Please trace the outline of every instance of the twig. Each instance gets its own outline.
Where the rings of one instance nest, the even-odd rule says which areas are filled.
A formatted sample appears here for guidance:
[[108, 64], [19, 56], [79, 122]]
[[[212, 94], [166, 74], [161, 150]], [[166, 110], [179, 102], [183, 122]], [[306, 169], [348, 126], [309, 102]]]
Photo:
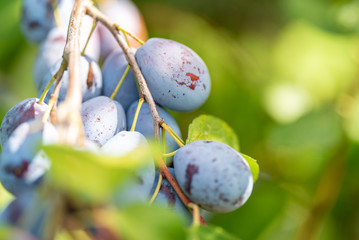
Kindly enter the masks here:
[[72, 145], [84, 145], [84, 135], [81, 117], [82, 92], [81, 87], [80, 62], [80, 31], [87, 6], [91, 6], [93, 4], [88, 0], [76, 0], [71, 17], [67, 35], [67, 41], [65, 46], [63, 58], [69, 64], [68, 68], [69, 74], [69, 84], [67, 94], [65, 100], [60, 105], [57, 111], [57, 127], [59, 131], [60, 141]]
[[112, 34], [122, 49], [129, 64], [133, 70], [139, 85], [140, 89], [140, 98], [144, 98], [148, 104], [150, 109], [154, 124], [154, 136], [159, 142], [160, 130], [160, 124], [164, 121], [159, 115], [155, 103], [149, 90], [147, 84], [137, 63], [135, 58], [135, 54], [127, 44], [126, 41], [119, 31], [119, 26], [102, 13], [95, 7], [90, 4], [87, 8], [86, 14], [87, 14], [96, 20], [101, 22]]
[[[164, 174], [164, 175], [176, 192], [181, 200], [184, 204], [186, 206], [190, 208], [191, 213], [193, 213], [193, 209], [190, 207], [194, 205], [193, 204], [183, 192], [182, 190], [175, 179], [174, 178], [165, 164], [161, 159], [159, 162], [160, 171]], [[203, 225], [207, 225], [206, 221], [200, 216], [200, 223]]]
[[[122, 49], [129, 64], [132, 68], [135, 75], [140, 88], [140, 98], [144, 98], [148, 104], [150, 109], [153, 120], [154, 128], [154, 136], [156, 141], [160, 142], [160, 126], [165, 122], [159, 115], [154, 101], [150, 91], [139, 67], [136, 61], [134, 52], [130, 49], [122, 35], [120, 34], [118, 25], [109, 19], [95, 7], [91, 5], [88, 5], [86, 13], [94, 19], [102, 23], [112, 34]], [[160, 171], [166, 178], [170, 183], [184, 204], [187, 206], [192, 203], [188, 198], [183, 192], [174, 178], [169, 171], [162, 159], [159, 159]], [[206, 225], [206, 223], [202, 217], [200, 220], [201, 224]]]

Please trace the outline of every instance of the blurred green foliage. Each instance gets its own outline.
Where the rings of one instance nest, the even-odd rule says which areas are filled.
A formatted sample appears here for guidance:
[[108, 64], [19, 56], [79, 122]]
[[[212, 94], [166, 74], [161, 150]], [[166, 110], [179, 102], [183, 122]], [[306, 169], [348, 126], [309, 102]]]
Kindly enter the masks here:
[[[220, 1], [210, 0], [184, 1], [164, 0], [135, 0], [143, 14], [151, 37], [171, 38], [188, 46], [197, 52], [206, 62], [212, 78], [212, 88], [210, 96], [205, 105], [197, 111], [188, 113], [173, 113], [179, 123], [185, 140], [189, 124], [200, 114], [212, 115], [224, 119], [237, 135], [241, 144], [241, 152], [257, 158], [261, 171], [250, 198], [244, 206], [232, 213], [213, 215], [208, 222], [218, 225], [241, 239], [359, 239], [359, 208], [357, 202], [359, 195], [359, 147], [357, 143], [359, 139], [358, 67], [359, 41], [359, 0], [226, 0]], [[4, 24], [0, 28], [0, 119], [19, 100], [36, 95], [32, 80], [32, 66], [37, 47], [23, 40], [19, 26], [20, 0], [0, 1], [0, 18]], [[2, 190], [0, 195], [2, 207], [11, 198]], [[129, 228], [128, 237], [135, 233]]]

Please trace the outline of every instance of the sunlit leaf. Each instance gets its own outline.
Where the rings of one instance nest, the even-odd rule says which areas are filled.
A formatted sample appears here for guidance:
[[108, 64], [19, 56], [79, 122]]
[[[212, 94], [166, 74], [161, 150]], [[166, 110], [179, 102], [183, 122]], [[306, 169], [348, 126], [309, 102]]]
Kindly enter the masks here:
[[226, 232], [226, 231], [219, 227], [215, 226], [193, 226], [189, 229], [189, 233], [187, 239], [188, 240], [237, 240], [240, 239], [236, 237]]
[[136, 205], [132, 207], [120, 212], [117, 218], [119, 225], [120, 230], [121, 228], [121, 233], [125, 239], [140, 240], [146, 239], [147, 240], [181, 240], [185, 239], [185, 227], [183, 222], [180, 217], [170, 210], [159, 206]]
[[241, 154], [245, 159], [249, 165], [253, 178], [253, 182], [254, 182], [258, 179], [259, 169], [259, 165], [258, 165], [256, 160], [251, 157], [246, 155], [242, 153]]
[[216, 117], [208, 115], [200, 115], [199, 117], [195, 118], [189, 126], [188, 137], [186, 143], [190, 143], [199, 140], [207, 140], [218, 141], [226, 144], [230, 146], [239, 152], [239, 143], [236, 134], [233, 130], [227, 123], [220, 119]]
[[143, 146], [122, 157], [112, 157], [74, 149], [67, 146], [52, 145], [42, 147], [51, 160], [51, 168], [48, 176], [51, 183], [58, 187], [75, 196], [80, 197], [84, 200], [91, 201], [101, 201], [107, 199], [117, 187], [134, 176], [134, 170], [146, 163], [150, 160], [153, 153], [153, 148]]

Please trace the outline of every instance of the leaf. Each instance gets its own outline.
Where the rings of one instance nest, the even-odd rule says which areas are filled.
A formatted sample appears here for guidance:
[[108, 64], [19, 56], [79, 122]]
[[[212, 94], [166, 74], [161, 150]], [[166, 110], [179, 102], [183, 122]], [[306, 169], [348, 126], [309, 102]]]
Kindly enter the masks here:
[[253, 158], [242, 153], [241, 154], [245, 159], [249, 165], [253, 178], [253, 182], [254, 182], [258, 179], [259, 169], [259, 165], [257, 164], [257, 160], [253, 159]]
[[216, 117], [209, 115], [200, 115], [192, 121], [193, 122], [189, 125], [188, 136], [186, 144], [199, 140], [205, 140], [218, 141], [226, 144], [230, 146], [239, 152], [239, 142], [235, 132], [227, 123], [220, 119]]
[[125, 209], [118, 214], [117, 221], [121, 230], [121, 235], [124, 239], [141, 240], [145, 239], [148, 240], [181, 240], [185, 239], [186, 234], [185, 229], [184, 223], [176, 213], [168, 209], [161, 206], [155, 205], [150, 206], [146, 205], [135, 205], [131, 207], [126, 209]]
[[[186, 144], [199, 140], [207, 140], [218, 141], [226, 144], [230, 146], [239, 152], [239, 146], [238, 139], [234, 131], [227, 123], [220, 119], [213, 116], [207, 115], [200, 115], [199, 117], [195, 118], [189, 126], [188, 138], [187, 139]], [[242, 155], [248, 163], [250, 167], [253, 177], [254, 182], [258, 179], [259, 167], [256, 160], [246, 155], [242, 154]]]
[[228, 233], [223, 229], [217, 226], [204, 226], [200, 225], [202, 226], [192, 226], [189, 230], [188, 236], [187, 240], [237, 240], [240, 239]]
[[52, 145], [42, 147], [51, 160], [51, 167], [48, 176], [50, 183], [64, 190], [71, 195], [86, 201], [95, 202], [106, 200], [111, 196], [113, 191], [123, 183], [134, 177], [134, 170], [151, 160], [153, 152], [157, 153], [156, 148], [143, 146], [136, 149], [127, 155], [119, 157], [115, 157], [97, 154], [81, 150], [77, 150], [67, 146]]
[[11, 235], [11, 229], [12, 231], [11, 227], [7, 226], [3, 223], [0, 226], [0, 239], [9, 239]]

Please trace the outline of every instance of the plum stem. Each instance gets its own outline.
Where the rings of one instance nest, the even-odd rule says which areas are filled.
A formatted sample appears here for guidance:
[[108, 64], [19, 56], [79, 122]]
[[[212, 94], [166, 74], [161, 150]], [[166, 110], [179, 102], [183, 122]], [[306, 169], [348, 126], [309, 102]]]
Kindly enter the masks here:
[[51, 79], [45, 88], [41, 95], [38, 103], [41, 104], [43, 104], [47, 94], [52, 84], [56, 81], [61, 81], [62, 76], [64, 72], [67, 68], [67, 63], [63, 60], [61, 63], [60, 67], [59, 69]]
[[166, 157], [171, 157], [175, 155], [178, 150], [176, 150], [174, 151], [169, 153], [165, 153], [161, 156]]
[[125, 32], [123, 32], [124, 36], [128, 46], [131, 47], [130, 44], [130, 42], [128, 38], [128, 34]]
[[[190, 200], [184, 193], [180, 187], [177, 182], [172, 175], [164, 162], [160, 158], [159, 163], [160, 171], [164, 176], [170, 183], [173, 188], [176, 192], [181, 200], [188, 209], [189, 207], [189, 209], [192, 214], [195, 214], [190, 206], [193, 206], [190, 204], [193, 204]], [[206, 221], [200, 216], [199, 217], [199, 221], [201, 225], [207, 225]]]
[[52, 0], [51, 3], [53, 9], [54, 19], [57, 27], [60, 28], [62, 27], [62, 23], [58, 10], [58, 2], [54, 0]]
[[93, 20], [93, 24], [91, 30], [91, 31], [88, 37], [85, 45], [81, 54], [83, 56], [85, 56], [85, 52], [91, 37], [96, 27], [97, 23], [97, 21], [95, 20]]
[[127, 65], [127, 66], [122, 76], [115, 89], [110, 98], [113, 100], [115, 97], [119, 89], [128, 73], [130, 69], [130, 65]]
[[183, 147], [184, 146], [184, 142], [183, 141], [172, 129], [169, 125], [164, 122], [162, 123], [161, 124], [162, 128], [166, 130], [177, 143], [180, 147]]
[[154, 124], [154, 136], [156, 140], [159, 140], [160, 132], [160, 123], [164, 121], [159, 115], [154, 101], [149, 89], [135, 58], [135, 55], [132, 49], [127, 45], [126, 41], [119, 31], [123, 31], [130, 36], [134, 38], [138, 41], [143, 44], [144, 42], [125, 30], [119, 27], [119, 25], [110, 20], [110, 19], [95, 7], [92, 5], [88, 4], [86, 10], [86, 14], [90, 16], [94, 19], [100, 22], [110, 31], [121, 48], [122, 49], [129, 64], [132, 68], [140, 88], [140, 98], [144, 98], [148, 104], [150, 109]]
[[200, 225], [200, 213], [198, 205], [197, 205], [193, 203], [189, 203], [188, 206], [189, 207], [192, 209], [193, 209], [193, 226], [195, 226], [195, 227]]
[[136, 128], [137, 121], [141, 107], [144, 102], [144, 99], [142, 98], [140, 98], [137, 106], [134, 118], [130, 131], [135, 131], [135, 126]]
[[153, 203], [157, 196], [160, 189], [161, 184], [162, 180], [162, 176], [163, 175], [159, 174], [158, 182], [157, 183], [156, 188], [150, 200], [149, 204], [151, 205]]
[[[162, 153], [166, 153], [166, 145], [165, 138], [166, 134], [165, 136], [165, 132], [166, 131], [162, 130]], [[166, 165], [166, 156], [161, 155], [163, 156], [162, 157]]]
[[[142, 45], [144, 44], [144, 41], [139, 38], [133, 34], [120, 27], [118, 24], [115, 25], [118, 32], [119, 30], [119, 32], [122, 31], [124, 33], [125, 37], [127, 40], [128, 43], [127, 35], [131, 36], [134, 39]], [[129, 47], [129, 44], [128, 45]]]

